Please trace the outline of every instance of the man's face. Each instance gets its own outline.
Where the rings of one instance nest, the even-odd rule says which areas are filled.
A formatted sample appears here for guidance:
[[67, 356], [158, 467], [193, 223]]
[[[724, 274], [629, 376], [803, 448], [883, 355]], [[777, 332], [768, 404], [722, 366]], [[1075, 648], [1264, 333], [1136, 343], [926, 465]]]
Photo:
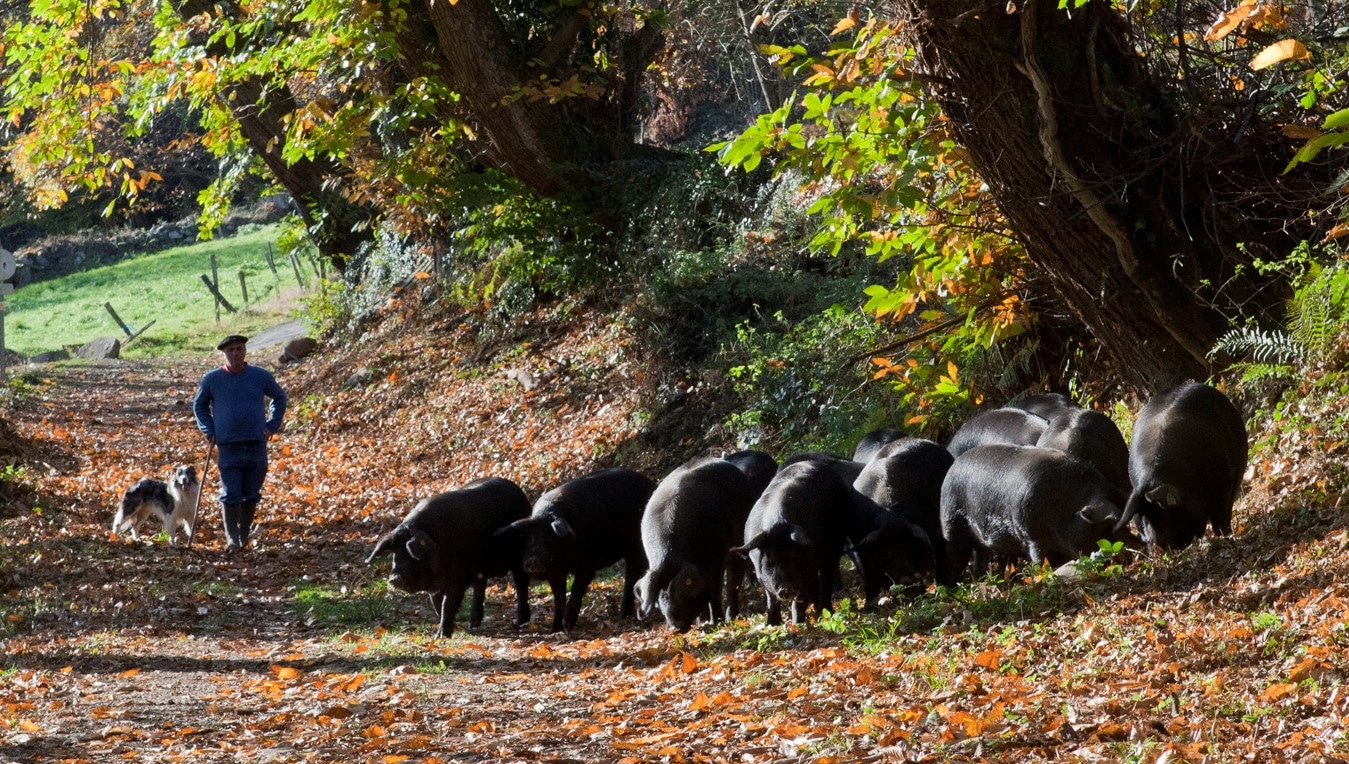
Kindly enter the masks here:
[[245, 343], [232, 343], [225, 346], [221, 351], [225, 359], [226, 366], [233, 367], [237, 367], [245, 362], [246, 348]]

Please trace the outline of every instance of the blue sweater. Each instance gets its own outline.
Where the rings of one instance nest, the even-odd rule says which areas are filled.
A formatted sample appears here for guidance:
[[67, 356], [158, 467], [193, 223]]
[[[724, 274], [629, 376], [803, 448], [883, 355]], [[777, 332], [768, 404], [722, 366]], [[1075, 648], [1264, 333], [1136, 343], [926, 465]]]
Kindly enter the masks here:
[[[232, 374], [221, 368], [210, 371], [202, 379], [194, 400], [193, 409], [199, 429], [220, 444], [264, 440], [264, 431], [274, 433], [281, 429], [286, 406], [286, 396], [270, 372], [255, 366], [247, 365], [242, 372]], [[270, 399], [270, 405], [265, 405], [264, 396]]]

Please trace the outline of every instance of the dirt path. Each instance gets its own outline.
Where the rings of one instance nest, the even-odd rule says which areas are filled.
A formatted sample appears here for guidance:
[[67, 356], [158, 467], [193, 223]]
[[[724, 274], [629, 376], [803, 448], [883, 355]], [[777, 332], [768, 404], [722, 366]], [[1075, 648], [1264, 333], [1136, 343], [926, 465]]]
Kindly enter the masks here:
[[[190, 399], [205, 365], [118, 362], [21, 373], [8, 417], [21, 437], [28, 473], [10, 478], [0, 510], [0, 620], [6, 657], [0, 676], [0, 762], [178, 762], [723, 761], [1335, 761], [1349, 746], [1349, 694], [1342, 692], [1349, 618], [1349, 529], [1330, 503], [1305, 504], [1264, 494], [1239, 512], [1239, 535], [1070, 583], [1028, 575], [1008, 585], [884, 606], [877, 616], [840, 616], [806, 628], [765, 628], [760, 617], [682, 636], [615, 620], [617, 582], [603, 582], [571, 635], [548, 635], [549, 596], [535, 586], [533, 624], [520, 632], [511, 627], [505, 590], [490, 589], [487, 621], [478, 632], [435, 641], [424, 599], [389, 595], [363, 560], [376, 538], [419, 497], [485, 463], [550, 466], [560, 453], [591, 453], [632, 419], [612, 383], [527, 396], [489, 373], [449, 366], [457, 350], [427, 350], [425, 331], [406, 347], [378, 346], [368, 357], [426, 360], [425, 368], [389, 363], [363, 391], [341, 386], [349, 367], [299, 369], [280, 376], [293, 393], [293, 427], [277, 442], [256, 551], [227, 558], [208, 509], [194, 550], [112, 536], [108, 528], [115, 502], [130, 481], [202, 456], [202, 441], [191, 424]], [[519, 451], [520, 432], [555, 438], [547, 447]]]
[[[435, 641], [424, 601], [377, 592], [377, 572], [362, 562], [380, 528], [366, 510], [369, 475], [354, 471], [350, 488], [331, 481], [348, 443], [313, 443], [288, 434], [277, 444], [257, 550], [226, 557], [214, 520], [209, 479], [195, 549], [115, 536], [107, 529], [121, 490], [137, 477], [165, 474], [170, 464], [204, 453], [190, 416], [191, 393], [206, 364], [174, 367], [119, 361], [29, 373], [12, 415], [15, 427], [42, 452], [21, 496], [10, 498], [3, 523], [7, 670], [0, 676], [1, 762], [166, 761], [382, 761], [614, 760], [624, 755], [615, 737], [643, 737], [658, 715], [619, 710], [629, 698], [654, 698], [653, 673], [669, 683], [693, 671], [666, 634], [611, 621], [616, 586], [602, 586], [573, 638], [513, 629], [499, 604], [507, 592], [491, 590], [487, 624], [476, 634]], [[535, 622], [546, 622], [550, 599], [535, 591]], [[660, 740], [630, 745], [636, 752]]]

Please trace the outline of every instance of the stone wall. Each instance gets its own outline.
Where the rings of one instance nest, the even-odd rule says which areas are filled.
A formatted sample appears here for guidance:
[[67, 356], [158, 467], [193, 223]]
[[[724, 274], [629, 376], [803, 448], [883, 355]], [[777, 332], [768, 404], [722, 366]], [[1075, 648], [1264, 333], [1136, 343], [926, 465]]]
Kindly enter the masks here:
[[[16, 287], [65, 275], [101, 265], [112, 264], [134, 254], [153, 252], [195, 241], [198, 230], [194, 216], [181, 221], [160, 223], [148, 229], [68, 235], [49, 237], [14, 252], [17, 266], [13, 281]], [[281, 219], [292, 209], [288, 198], [275, 197], [248, 208], [231, 212], [215, 235], [219, 237], [233, 235], [241, 225], [271, 223]]]

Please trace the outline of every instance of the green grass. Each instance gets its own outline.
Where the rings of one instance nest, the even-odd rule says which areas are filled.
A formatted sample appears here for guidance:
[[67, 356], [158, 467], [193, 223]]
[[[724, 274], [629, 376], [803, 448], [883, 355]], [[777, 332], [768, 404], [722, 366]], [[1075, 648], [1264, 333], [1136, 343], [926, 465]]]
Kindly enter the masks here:
[[390, 596], [384, 579], [377, 579], [369, 584], [350, 589], [345, 586], [338, 587], [302, 580], [292, 582], [288, 588], [293, 591], [294, 600], [293, 607], [297, 615], [307, 620], [315, 627], [329, 629], [362, 629], [383, 621], [393, 620], [399, 605], [396, 598]]
[[[224, 239], [198, 243], [129, 258], [121, 262], [22, 287], [12, 294], [5, 304], [5, 345], [24, 355], [79, 346], [100, 336], [126, 337], [103, 305], [109, 302], [134, 333], [153, 320], [154, 324], [121, 353], [125, 357], [152, 357], [210, 351], [220, 333], [250, 333], [290, 319], [289, 311], [298, 290], [293, 270], [274, 245], [280, 228], [272, 226]], [[217, 325], [214, 302], [200, 276], [210, 273], [210, 256], [216, 256], [222, 295], [240, 312], [233, 314], [223, 311]], [[280, 283], [267, 266], [265, 254], [269, 242], [277, 259]], [[244, 305], [238, 274], [244, 272], [250, 300]], [[312, 279], [312, 271], [302, 273]]]

